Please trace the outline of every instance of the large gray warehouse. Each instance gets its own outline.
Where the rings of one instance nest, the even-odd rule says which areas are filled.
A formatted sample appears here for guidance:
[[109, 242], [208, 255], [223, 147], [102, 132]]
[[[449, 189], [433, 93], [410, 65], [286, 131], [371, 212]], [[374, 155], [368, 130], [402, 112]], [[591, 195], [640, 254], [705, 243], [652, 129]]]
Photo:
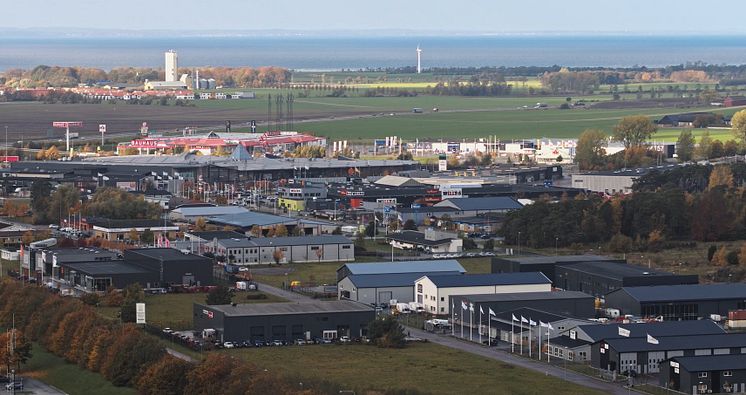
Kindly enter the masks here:
[[226, 305], [206, 305], [195, 303], [193, 307], [194, 330], [215, 329], [222, 342], [234, 342], [262, 340], [267, 341], [278, 340], [290, 342], [299, 339], [311, 340], [317, 338], [334, 339], [344, 336], [355, 338], [367, 335], [367, 325], [376, 318], [374, 309], [359, 303], [350, 301], [328, 301], [324, 302], [296, 303], [269, 303]]
[[591, 318], [595, 317], [594, 297], [585, 293], [572, 291], [552, 291], [548, 292], [535, 292], [513, 293], [466, 295], [452, 296], [453, 304], [458, 306], [461, 302], [474, 304], [476, 310], [480, 307], [485, 311], [491, 309], [497, 313], [523, 308], [529, 308], [579, 318]]

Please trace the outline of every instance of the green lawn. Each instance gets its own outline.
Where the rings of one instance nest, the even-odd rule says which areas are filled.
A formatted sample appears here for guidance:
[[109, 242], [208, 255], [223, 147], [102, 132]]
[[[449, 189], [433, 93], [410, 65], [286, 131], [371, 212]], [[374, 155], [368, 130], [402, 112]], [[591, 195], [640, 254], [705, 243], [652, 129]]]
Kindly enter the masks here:
[[318, 345], [275, 347], [229, 350], [230, 354], [242, 357], [260, 367], [305, 379], [322, 379], [337, 383], [358, 393], [363, 390], [400, 390], [411, 389], [434, 394], [534, 393], [571, 394], [591, 394], [597, 392], [543, 374], [434, 344], [412, 344], [404, 349], [383, 349], [366, 345]]
[[[658, 141], [673, 142], [677, 141], [682, 129], [659, 129], [654, 136], [653, 140]], [[719, 140], [723, 142], [736, 138], [730, 129], [711, 129], [709, 130], [710, 137], [714, 140]], [[705, 129], [691, 129], [693, 135], [697, 141], [705, 131]]]
[[36, 342], [32, 350], [32, 357], [22, 370], [23, 376], [36, 378], [69, 394], [84, 395], [97, 395], [101, 394], [114, 395], [127, 395], [136, 393], [135, 389], [124, 387], [115, 387], [99, 374], [85, 370], [58, 357], [46, 351]]

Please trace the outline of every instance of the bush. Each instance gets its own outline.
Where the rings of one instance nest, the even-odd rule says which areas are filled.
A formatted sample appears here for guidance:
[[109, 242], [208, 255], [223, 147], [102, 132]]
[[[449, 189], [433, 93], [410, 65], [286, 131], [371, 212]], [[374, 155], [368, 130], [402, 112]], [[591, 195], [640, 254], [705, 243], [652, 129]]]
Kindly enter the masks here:
[[405, 344], [405, 337], [404, 330], [395, 317], [391, 315], [376, 319], [368, 325], [368, 335], [372, 342], [383, 348], [402, 348]]
[[476, 242], [473, 240], [469, 238], [464, 238], [463, 241], [463, 249], [467, 250], [476, 249], [477, 247]]
[[717, 250], [717, 246], [716, 245], [712, 245], [708, 248], [707, 253], [707, 258], [709, 262], [711, 262]]
[[261, 300], [266, 299], [268, 298], [266, 294], [262, 293], [250, 293], [246, 295], [246, 299], [249, 300]]
[[729, 265], [738, 265], [739, 263], [738, 251], [730, 251], [726, 256], [726, 260]]
[[607, 249], [611, 252], [622, 253], [626, 253], [632, 250], [633, 242], [631, 238], [620, 233], [616, 233], [611, 239], [607, 245]]

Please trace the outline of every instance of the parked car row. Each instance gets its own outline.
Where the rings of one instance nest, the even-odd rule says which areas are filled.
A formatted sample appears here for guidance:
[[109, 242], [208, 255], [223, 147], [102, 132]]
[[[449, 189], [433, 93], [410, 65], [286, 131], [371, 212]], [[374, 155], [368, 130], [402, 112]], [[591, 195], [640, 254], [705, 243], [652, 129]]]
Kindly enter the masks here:
[[456, 253], [440, 254], [433, 254], [433, 259], [451, 259], [469, 257], [469, 258], [474, 257], [489, 257], [496, 256], [495, 252], [488, 251], [483, 251], [481, 252]]
[[351, 338], [348, 336], [343, 336], [336, 339], [320, 338], [316, 338], [311, 340], [297, 339], [293, 342], [289, 342], [282, 340], [270, 340], [256, 339], [252, 341], [234, 342], [226, 342], [220, 343], [219, 341], [214, 343], [215, 347], [227, 349], [238, 348], [263, 347], [273, 347], [295, 345], [301, 346], [302, 345], [327, 344], [359, 342], [368, 342], [368, 339], [364, 338]]

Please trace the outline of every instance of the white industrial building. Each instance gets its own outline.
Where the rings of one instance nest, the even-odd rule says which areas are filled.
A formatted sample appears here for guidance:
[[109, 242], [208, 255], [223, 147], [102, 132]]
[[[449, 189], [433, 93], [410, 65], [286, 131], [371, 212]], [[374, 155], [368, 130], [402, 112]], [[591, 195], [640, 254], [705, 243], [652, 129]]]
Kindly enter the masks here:
[[165, 82], [172, 82], [179, 81], [178, 74], [178, 56], [175, 50], [170, 50], [165, 53]]
[[479, 274], [469, 275], [430, 275], [422, 277], [415, 282], [415, 294], [416, 302], [423, 304], [425, 311], [431, 314], [445, 315], [450, 313], [449, 299], [451, 296], [530, 292], [551, 292], [551, 281], [543, 274], [539, 272], [517, 272], [515, 273]]
[[336, 262], [347, 262], [354, 261], [354, 243], [345, 237], [337, 235], [320, 235], [316, 236], [241, 238], [220, 239], [215, 241], [216, 249], [216, 254], [224, 256], [228, 262], [238, 265], [251, 265], [276, 263], [275, 252], [280, 251], [279, 263]]

